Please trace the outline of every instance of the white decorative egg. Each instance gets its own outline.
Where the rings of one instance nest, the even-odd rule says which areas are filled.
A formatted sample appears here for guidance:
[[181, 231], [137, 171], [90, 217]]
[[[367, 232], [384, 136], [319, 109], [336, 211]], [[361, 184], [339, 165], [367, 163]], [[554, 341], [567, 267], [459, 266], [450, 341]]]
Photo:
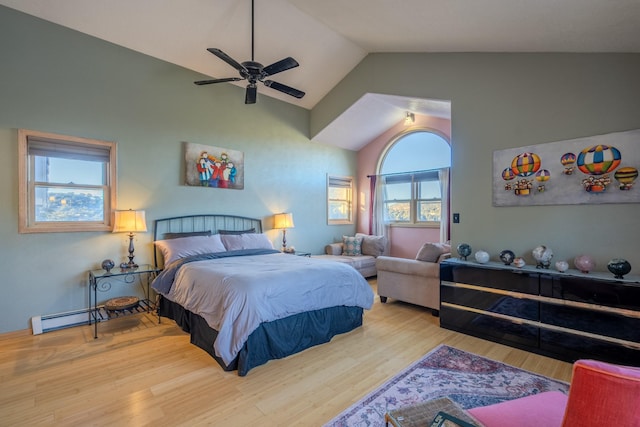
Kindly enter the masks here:
[[516, 267], [521, 268], [525, 266], [526, 264], [525, 260], [523, 258], [519, 257], [518, 257], [513, 260], [513, 265]]
[[475, 254], [476, 261], [482, 264], [486, 263], [489, 261], [490, 257], [489, 253], [488, 253], [485, 251], [479, 250], [481, 251], [477, 251]]
[[560, 272], [565, 272], [569, 267], [569, 266], [568, 262], [564, 261], [557, 261], [555, 264], [556, 270]]

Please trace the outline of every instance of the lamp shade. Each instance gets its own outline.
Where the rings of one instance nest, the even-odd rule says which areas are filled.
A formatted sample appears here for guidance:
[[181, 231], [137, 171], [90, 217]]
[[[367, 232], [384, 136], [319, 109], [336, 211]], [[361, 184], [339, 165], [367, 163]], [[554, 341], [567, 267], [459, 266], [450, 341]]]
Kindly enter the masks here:
[[115, 215], [113, 232], [146, 232], [147, 230], [144, 210], [133, 210], [129, 210], [119, 211], [115, 211]]
[[294, 224], [293, 217], [292, 213], [279, 213], [274, 215], [274, 224], [273, 229], [281, 229], [294, 228]]

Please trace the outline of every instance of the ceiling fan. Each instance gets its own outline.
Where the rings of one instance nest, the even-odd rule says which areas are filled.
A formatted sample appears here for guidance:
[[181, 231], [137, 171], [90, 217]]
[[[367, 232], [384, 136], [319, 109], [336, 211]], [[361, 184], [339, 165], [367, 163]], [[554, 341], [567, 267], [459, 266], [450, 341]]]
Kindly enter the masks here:
[[221, 50], [216, 48], [208, 48], [207, 50], [233, 67], [238, 71], [241, 77], [232, 77], [198, 81], [194, 82], [197, 85], [203, 85], [244, 80], [248, 81], [245, 97], [245, 104], [255, 104], [257, 97], [257, 82], [260, 81], [266, 86], [284, 93], [299, 99], [305, 95], [305, 92], [299, 90], [275, 81], [264, 79], [270, 76], [299, 66], [298, 62], [290, 56], [265, 67], [254, 60], [254, 0], [251, 0], [251, 23], [252, 27], [251, 32], [252, 43], [251, 48], [251, 61], [246, 61], [239, 63]]

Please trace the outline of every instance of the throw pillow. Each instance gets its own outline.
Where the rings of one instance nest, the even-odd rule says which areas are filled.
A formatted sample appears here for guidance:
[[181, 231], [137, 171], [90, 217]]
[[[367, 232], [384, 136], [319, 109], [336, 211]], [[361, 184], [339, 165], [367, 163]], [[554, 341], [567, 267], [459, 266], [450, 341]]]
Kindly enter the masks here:
[[425, 243], [420, 249], [415, 259], [420, 261], [429, 262], [437, 262], [440, 255], [450, 252], [450, 246], [446, 244], [442, 243]]
[[164, 264], [168, 265], [174, 261], [189, 256], [210, 253], [223, 252], [226, 250], [218, 234], [209, 236], [193, 236], [164, 240], [155, 241], [154, 243], [160, 250], [163, 256]]
[[358, 256], [362, 255], [362, 237], [350, 236], [343, 236], [343, 255], [348, 256]]
[[384, 236], [368, 235], [360, 233], [356, 233], [355, 237], [362, 237], [362, 254], [377, 257], [383, 254], [386, 248], [386, 239]]

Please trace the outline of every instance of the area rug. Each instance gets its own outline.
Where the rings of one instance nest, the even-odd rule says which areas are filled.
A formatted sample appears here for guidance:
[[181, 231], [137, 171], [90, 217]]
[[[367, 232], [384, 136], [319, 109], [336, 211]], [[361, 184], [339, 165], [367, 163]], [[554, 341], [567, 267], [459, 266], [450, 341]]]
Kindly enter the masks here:
[[559, 391], [567, 393], [569, 388], [567, 383], [555, 380], [445, 345], [440, 345], [404, 370], [330, 421], [325, 426], [338, 427], [385, 426], [384, 414], [391, 410], [439, 397], [448, 397], [465, 409], [492, 404], [545, 391]]

